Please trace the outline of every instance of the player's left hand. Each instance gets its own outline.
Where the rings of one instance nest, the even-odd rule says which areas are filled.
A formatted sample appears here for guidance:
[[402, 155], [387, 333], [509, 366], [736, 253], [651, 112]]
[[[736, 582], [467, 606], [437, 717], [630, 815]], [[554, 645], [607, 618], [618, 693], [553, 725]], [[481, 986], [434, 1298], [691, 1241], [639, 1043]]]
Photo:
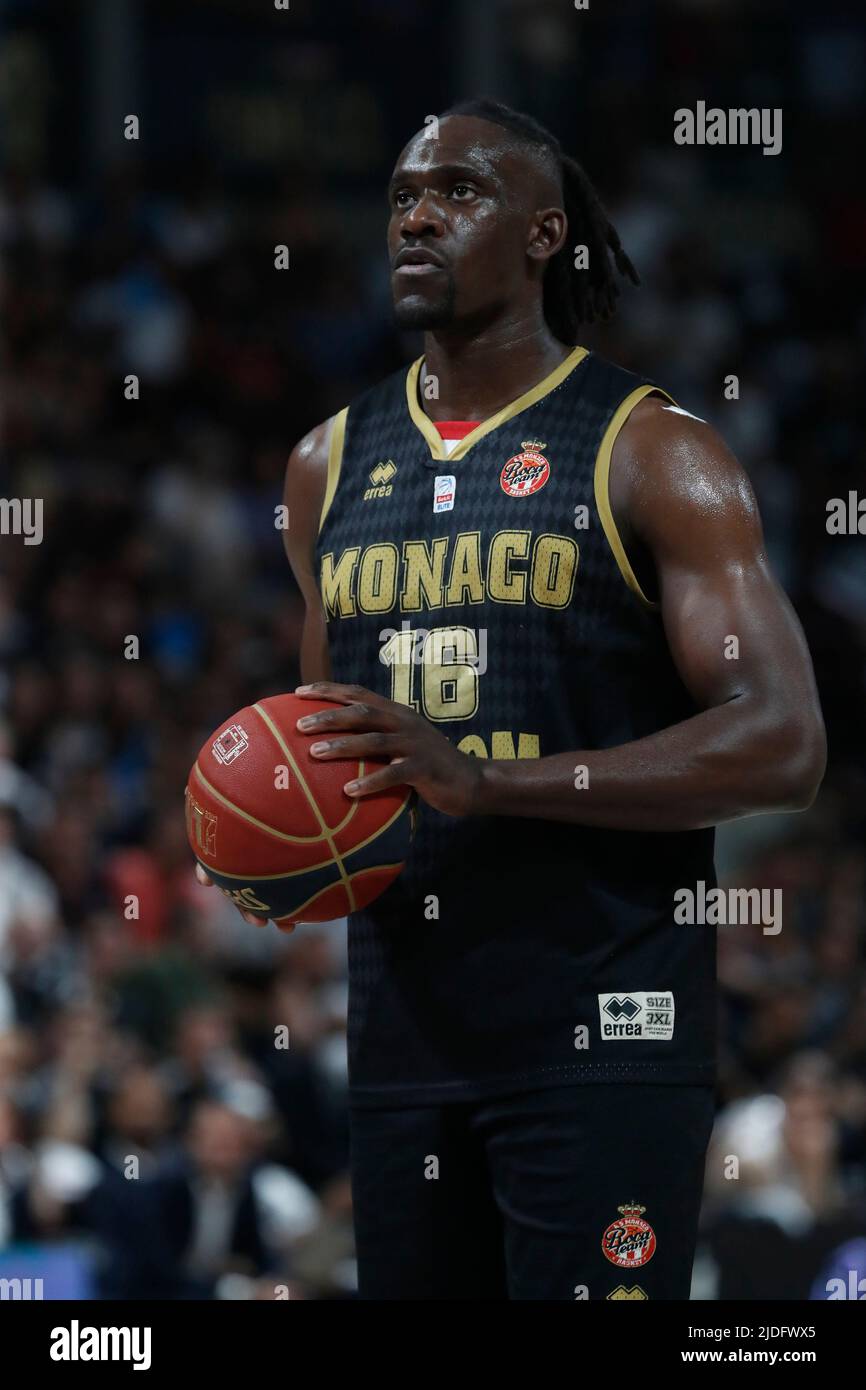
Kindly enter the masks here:
[[473, 813], [481, 778], [479, 760], [456, 749], [447, 738], [414, 711], [362, 687], [328, 682], [318, 682], [297, 687], [294, 693], [302, 698], [331, 701], [344, 706], [338, 710], [322, 710], [299, 719], [296, 726], [301, 733], [317, 737], [310, 750], [314, 757], [322, 759], [368, 758], [389, 762], [389, 766], [344, 785], [345, 793], [354, 799], [400, 785], [409, 785], [433, 808], [456, 817]]

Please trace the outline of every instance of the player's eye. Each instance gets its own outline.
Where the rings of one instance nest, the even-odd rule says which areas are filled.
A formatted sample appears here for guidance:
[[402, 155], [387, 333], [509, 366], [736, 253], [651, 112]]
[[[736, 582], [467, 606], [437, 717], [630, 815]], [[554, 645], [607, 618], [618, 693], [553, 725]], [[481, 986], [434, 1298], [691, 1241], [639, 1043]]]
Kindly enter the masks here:
[[407, 189], [396, 190], [393, 196], [393, 203], [395, 207], [400, 210], [405, 209], [410, 203], [412, 199], [411, 193]]
[[459, 201], [464, 201], [469, 197], [474, 196], [475, 190], [472, 185], [465, 183], [456, 183], [452, 190], [452, 197], [456, 197]]

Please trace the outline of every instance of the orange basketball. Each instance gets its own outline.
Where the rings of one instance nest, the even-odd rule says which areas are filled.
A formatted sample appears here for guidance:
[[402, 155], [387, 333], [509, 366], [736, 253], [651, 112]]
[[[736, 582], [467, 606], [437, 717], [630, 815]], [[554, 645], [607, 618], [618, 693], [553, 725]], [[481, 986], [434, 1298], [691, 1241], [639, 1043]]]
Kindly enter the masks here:
[[414, 829], [413, 792], [405, 786], [355, 800], [343, 792], [345, 783], [383, 766], [368, 760], [318, 761], [308, 751], [315, 739], [297, 732], [296, 719], [319, 709], [339, 707], [328, 701], [317, 703], [287, 694], [266, 698], [233, 714], [202, 747], [190, 773], [185, 793], [187, 833], [195, 857], [218, 886], [241, 907], [279, 922], [331, 920], [362, 908], [384, 892], [400, 871], [410, 846]]

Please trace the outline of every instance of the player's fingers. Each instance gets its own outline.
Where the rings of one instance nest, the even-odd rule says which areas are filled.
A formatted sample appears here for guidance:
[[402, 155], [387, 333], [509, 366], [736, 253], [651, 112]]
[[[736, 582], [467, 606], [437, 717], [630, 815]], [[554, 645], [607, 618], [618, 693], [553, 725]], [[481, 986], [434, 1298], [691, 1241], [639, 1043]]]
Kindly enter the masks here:
[[329, 758], [389, 758], [395, 756], [403, 745], [400, 735], [378, 732], [333, 738], [329, 737], [326, 741], [313, 743], [310, 750], [312, 755], [318, 759], [325, 760]]
[[363, 703], [373, 706], [385, 707], [393, 703], [365, 687], [333, 682], [315, 682], [296, 687], [294, 693], [306, 699], [320, 698], [344, 704]]
[[388, 766], [364, 777], [345, 783], [344, 788], [345, 793], [354, 798], [385, 790], [393, 787], [411, 784], [409, 780], [411, 774], [406, 759], [402, 758]]
[[276, 922], [275, 924], [280, 931], [289, 934], [293, 932], [297, 926], [297, 922], [291, 921], [285, 922]]
[[264, 927], [268, 925], [268, 919], [242, 909], [238, 909], [241, 915], [246, 922], [257, 927]]
[[386, 731], [395, 728], [397, 721], [395, 713], [388, 709], [374, 706], [364, 702], [356, 702], [337, 709], [323, 710], [301, 717], [296, 724], [298, 731], [307, 735], [317, 733], [328, 733], [332, 730]]
[[195, 876], [198, 882], [204, 886], [213, 886], [213, 881], [199, 863], [196, 863], [195, 868]]

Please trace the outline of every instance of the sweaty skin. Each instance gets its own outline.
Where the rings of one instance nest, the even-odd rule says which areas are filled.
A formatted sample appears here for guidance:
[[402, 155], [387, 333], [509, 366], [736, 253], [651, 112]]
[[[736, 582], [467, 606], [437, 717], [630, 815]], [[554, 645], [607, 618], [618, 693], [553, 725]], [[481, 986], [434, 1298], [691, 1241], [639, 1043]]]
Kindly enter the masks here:
[[[701, 712], [676, 725], [634, 742], [603, 750], [581, 749], [536, 759], [487, 760], [462, 753], [420, 715], [369, 690], [331, 682], [325, 617], [314, 571], [314, 549], [325, 490], [330, 420], [310, 432], [290, 454], [284, 490], [292, 525], [284, 535], [287, 555], [306, 604], [298, 694], [343, 705], [298, 721], [317, 758], [371, 757], [391, 765], [345, 787], [349, 796], [362, 796], [396, 784], [410, 784], [427, 803], [448, 815], [511, 815], [627, 830], [684, 830], [710, 826], [751, 814], [804, 809], [812, 803], [823, 776], [827, 747], [812, 666], [799, 622], [768, 566], [756, 502], [746, 474], [712, 427], [649, 396], [637, 405], [615, 440], [610, 469], [610, 504], [627, 553], [644, 586], [657, 596], [672, 660]], [[551, 335], [542, 311], [542, 283], [545, 264], [565, 242], [568, 228], [547, 172], [500, 128], [478, 118], [450, 117], [440, 122], [440, 141], [416, 137], [402, 154], [392, 179], [388, 242], [392, 265], [402, 249], [430, 252], [430, 271], [391, 274], [398, 320], [425, 327], [425, 370], [438, 376], [439, 399], [424, 403], [433, 419], [485, 419], [545, 377], [570, 350]], [[587, 787], [575, 791], [574, 769], [588, 768]], [[739, 639], [738, 660], [725, 656], [729, 637]]]
[[[638, 741], [603, 750], [586, 749], [534, 759], [486, 760], [462, 753], [420, 715], [371, 691], [329, 682], [325, 619], [313, 571], [313, 552], [325, 482], [327, 425], [306, 438], [290, 458], [286, 487], [294, 502], [287, 552], [307, 604], [301, 667], [304, 680], [313, 683], [297, 693], [345, 704], [345, 709], [311, 715], [297, 726], [325, 745], [315, 756], [404, 760], [345, 788], [353, 796], [406, 782], [434, 807], [448, 814], [518, 815], [629, 830], [679, 830], [703, 827], [759, 812], [805, 809], [814, 800], [825, 766], [825, 738], [812, 668], [798, 619], [768, 567], [754, 494], [743, 470], [709, 424], [667, 410], [660, 399], [649, 397], [636, 406], [614, 445], [610, 479], [611, 501], [617, 525], [632, 560], [643, 552], [652, 562], [669, 649], [679, 674], [702, 711], [691, 718]], [[574, 792], [574, 767], [588, 767], [588, 787]], [[298, 494], [315, 498], [313, 514], [298, 512]], [[726, 658], [726, 638], [739, 638], [739, 660]]]

